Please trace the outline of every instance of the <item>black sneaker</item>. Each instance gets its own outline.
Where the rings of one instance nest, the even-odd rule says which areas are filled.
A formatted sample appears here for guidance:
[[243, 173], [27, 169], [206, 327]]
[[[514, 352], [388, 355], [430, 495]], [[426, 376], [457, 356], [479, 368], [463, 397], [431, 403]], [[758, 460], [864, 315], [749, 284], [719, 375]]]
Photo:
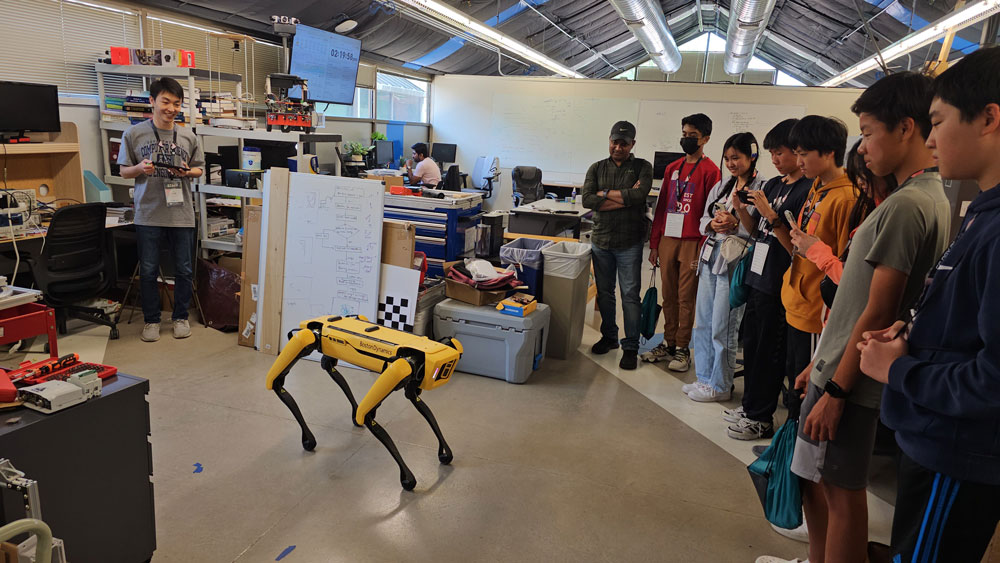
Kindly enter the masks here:
[[638, 352], [635, 350], [624, 350], [619, 365], [620, 369], [630, 370], [634, 370], [637, 368], [638, 356]]
[[756, 445], [752, 447], [752, 452], [756, 457], [760, 458], [769, 446], [770, 445]]
[[616, 340], [608, 339], [603, 337], [591, 347], [591, 353], [595, 355], [601, 355], [605, 354], [611, 350], [619, 348], [619, 342]]

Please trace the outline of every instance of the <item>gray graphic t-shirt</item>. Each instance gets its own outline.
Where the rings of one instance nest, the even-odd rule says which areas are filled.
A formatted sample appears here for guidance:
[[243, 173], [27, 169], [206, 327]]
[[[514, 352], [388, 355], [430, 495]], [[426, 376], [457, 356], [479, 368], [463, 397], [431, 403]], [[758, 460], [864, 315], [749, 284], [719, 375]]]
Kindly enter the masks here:
[[[204, 156], [196, 137], [190, 127], [175, 125], [174, 130], [154, 129], [153, 121], [148, 120], [130, 127], [124, 134], [117, 164], [124, 166], [133, 166], [145, 159], [179, 165], [185, 161], [191, 168], [204, 166]], [[151, 176], [143, 174], [135, 178], [135, 225], [173, 227], [195, 227], [195, 217], [191, 187], [192, 178], [180, 178], [184, 200], [183, 205], [167, 206], [165, 189], [167, 181], [174, 180], [165, 168], [156, 168]]]

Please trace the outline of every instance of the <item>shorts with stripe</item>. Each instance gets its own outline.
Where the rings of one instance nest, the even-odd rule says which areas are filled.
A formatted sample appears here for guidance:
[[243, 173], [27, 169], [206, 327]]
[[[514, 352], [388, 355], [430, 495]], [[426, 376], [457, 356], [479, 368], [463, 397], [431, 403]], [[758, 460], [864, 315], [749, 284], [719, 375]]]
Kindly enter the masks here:
[[897, 495], [891, 540], [895, 563], [967, 562], [972, 563], [980, 562], [993, 536], [1000, 518], [1000, 486], [963, 481], [925, 468], [903, 453], [900, 460]]

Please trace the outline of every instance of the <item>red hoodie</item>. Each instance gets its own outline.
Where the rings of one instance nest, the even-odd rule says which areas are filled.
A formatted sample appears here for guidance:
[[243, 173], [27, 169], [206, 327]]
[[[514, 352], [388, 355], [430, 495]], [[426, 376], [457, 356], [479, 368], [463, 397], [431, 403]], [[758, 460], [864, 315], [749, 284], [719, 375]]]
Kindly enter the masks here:
[[697, 240], [702, 238], [699, 228], [700, 219], [703, 213], [709, 191], [719, 182], [721, 175], [719, 167], [706, 155], [697, 164], [687, 163], [685, 158], [678, 159], [667, 166], [660, 192], [657, 200], [650, 237], [650, 249], [657, 249], [660, 239], [665, 233], [667, 212], [676, 210], [678, 203], [678, 181], [683, 183], [686, 179], [689, 183], [679, 199], [686, 213], [681, 240]]

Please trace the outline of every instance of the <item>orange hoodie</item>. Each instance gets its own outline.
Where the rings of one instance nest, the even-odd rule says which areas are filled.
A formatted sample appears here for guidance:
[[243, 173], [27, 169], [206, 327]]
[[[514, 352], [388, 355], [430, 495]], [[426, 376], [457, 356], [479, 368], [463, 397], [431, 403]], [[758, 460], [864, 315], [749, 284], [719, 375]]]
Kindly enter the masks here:
[[[853, 186], [845, 174], [822, 186], [817, 177], [798, 216], [799, 226], [809, 216], [806, 232], [817, 237], [832, 249], [834, 256], [841, 256], [848, 242], [849, 236], [848, 218], [856, 200]], [[811, 260], [795, 254], [789, 269], [785, 273], [781, 292], [782, 302], [786, 310], [786, 319], [788, 324], [801, 331], [818, 334], [823, 330], [823, 304], [819, 286], [824, 274]]]

